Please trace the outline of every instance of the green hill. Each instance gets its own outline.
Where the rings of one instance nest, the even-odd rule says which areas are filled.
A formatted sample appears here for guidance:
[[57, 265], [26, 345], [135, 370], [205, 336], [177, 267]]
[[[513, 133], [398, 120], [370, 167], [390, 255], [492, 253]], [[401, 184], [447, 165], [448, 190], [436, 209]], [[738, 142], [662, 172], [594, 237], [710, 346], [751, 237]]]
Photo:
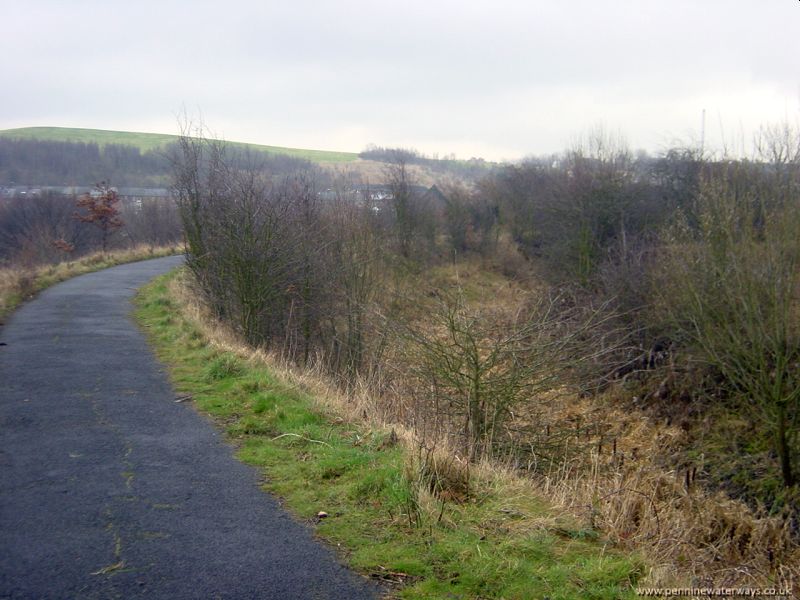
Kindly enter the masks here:
[[[76, 128], [50, 127], [27, 127], [12, 129], [0, 130], [0, 137], [23, 139], [95, 143], [99, 145], [114, 144], [128, 145], [138, 147], [142, 152], [162, 147], [177, 140], [178, 135]], [[354, 161], [359, 156], [355, 153], [291, 148], [234, 142], [230, 142], [235, 145], [249, 147], [256, 150], [282, 154], [319, 163], [338, 163]]]

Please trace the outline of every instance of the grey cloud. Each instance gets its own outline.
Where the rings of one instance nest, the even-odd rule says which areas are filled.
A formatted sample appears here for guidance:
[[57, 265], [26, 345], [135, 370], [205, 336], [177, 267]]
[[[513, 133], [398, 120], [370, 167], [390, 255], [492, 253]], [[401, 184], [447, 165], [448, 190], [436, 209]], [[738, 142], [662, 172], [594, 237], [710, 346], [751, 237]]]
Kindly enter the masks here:
[[618, 123], [634, 142], [654, 148], [665, 131], [692, 130], [702, 109], [749, 122], [761, 108], [764, 122], [782, 117], [775, 108], [782, 103], [797, 112], [800, 57], [794, 49], [800, 15], [798, 3], [706, 0], [702, 2], [674, 1], [473, 2], [421, 1], [388, 4], [360, 0], [279, 2], [146, 0], [135, 3], [88, 0], [69, 2], [31, 0], [6, 6], [0, 49], [3, 53], [0, 126], [72, 123], [119, 128], [169, 121], [182, 104], [201, 107], [207, 115], [264, 143], [293, 144], [293, 136], [335, 148], [337, 131], [360, 131], [365, 139], [340, 138], [344, 149], [357, 150], [367, 142], [391, 144], [398, 140], [423, 147], [442, 139], [456, 147], [422, 149], [445, 152], [482, 146], [489, 154], [547, 152], [591, 121], [608, 120], [614, 125], [633, 110], [629, 125]]

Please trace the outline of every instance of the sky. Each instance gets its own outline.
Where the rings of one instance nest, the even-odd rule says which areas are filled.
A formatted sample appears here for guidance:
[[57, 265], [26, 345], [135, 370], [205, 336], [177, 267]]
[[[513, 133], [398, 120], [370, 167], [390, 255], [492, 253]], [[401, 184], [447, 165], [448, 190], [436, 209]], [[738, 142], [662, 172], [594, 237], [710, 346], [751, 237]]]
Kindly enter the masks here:
[[430, 155], [509, 160], [561, 151], [598, 126], [623, 136], [631, 148], [656, 153], [676, 144], [697, 144], [702, 137], [707, 147], [746, 148], [759, 126], [785, 121], [797, 123], [800, 116], [800, 2], [796, 0], [527, 0], [459, 1], [307, 0], [0, 0], [0, 127], [55, 126], [177, 133], [184, 113], [223, 139], [302, 148], [359, 151], [370, 145], [413, 148]]

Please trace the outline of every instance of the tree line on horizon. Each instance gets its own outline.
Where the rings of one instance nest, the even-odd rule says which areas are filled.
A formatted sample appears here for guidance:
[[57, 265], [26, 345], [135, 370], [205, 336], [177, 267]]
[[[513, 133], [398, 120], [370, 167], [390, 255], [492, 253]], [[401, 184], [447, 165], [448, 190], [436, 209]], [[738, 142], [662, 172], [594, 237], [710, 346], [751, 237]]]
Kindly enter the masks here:
[[[0, 137], [0, 185], [41, 186], [89, 186], [101, 181], [109, 182], [115, 186], [148, 187], [167, 187], [171, 184], [172, 160], [177, 143], [169, 144], [162, 148], [144, 151], [132, 145], [19, 139]], [[274, 172], [285, 172], [311, 167], [308, 161], [280, 154], [251, 150], [241, 156], [241, 161], [256, 160]]]

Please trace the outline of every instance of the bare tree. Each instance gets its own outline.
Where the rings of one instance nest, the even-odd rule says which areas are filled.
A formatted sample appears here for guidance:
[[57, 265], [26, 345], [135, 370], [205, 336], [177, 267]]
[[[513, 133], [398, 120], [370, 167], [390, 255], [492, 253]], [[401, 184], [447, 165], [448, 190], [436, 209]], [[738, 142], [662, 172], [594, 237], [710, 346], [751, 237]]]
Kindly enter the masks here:
[[423, 195], [419, 193], [412, 177], [406, 152], [397, 152], [385, 170], [385, 177], [390, 190], [394, 237], [396, 241], [397, 250], [403, 258], [408, 259], [424, 249], [424, 243], [432, 246], [435, 236], [436, 224], [435, 219], [428, 201]]
[[182, 238], [182, 228], [177, 208], [174, 202], [169, 199], [153, 198], [147, 198], [137, 201], [123, 201], [121, 208], [120, 216], [125, 222], [125, 227], [122, 233], [131, 244], [148, 244], [152, 246], [162, 246], [179, 243]]
[[534, 405], [557, 387], [577, 382], [588, 364], [616, 351], [619, 344], [598, 346], [585, 343], [588, 335], [607, 325], [612, 317], [600, 311], [593, 311], [581, 318], [577, 311], [564, 307], [560, 297], [542, 297], [510, 322], [488, 313], [469, 309], [460, 293], [454, 296], [440, 295], [424, 326], [406, 325], [400, 329], [399, 336], [405, 343], [404, 359], [416, 381], [415, 388], [423, 390], [433, 405], [423, 409], [442, 419], [460, 419], [461, 446], [465, 456], [472, 460], [491, 454], [495, 443], [503, 432], [503, 423], [523, 403], [534, 413], [540, 408]]
[[97, 232], [83, 226], [73, 218], [74, 210], [74, 197], [52, 193], [46, 193], [40, 197], [30, 198], [25, 197], [0, 200], [0, 260], [13, 261], [28, 265], [57, 261], [62, 253], [53, 244], [58, 240], [62, 240], [74, 249], [75, 254], [81, 254], [95, 247], [98, 241]]
[[797, 292], [800, 287], [800, 212], [795, 199], [788, 195], [781, 201], [781, 194], [763, 186], [756, 171], [763, 171], [763, 165], [732, 164], [704, 180], [694, 213], [696, 226], [683, 218], [671, 230], [663, 270], [656, 286], [660, 306], [670, 318], [674, 331], [685, 339], [703, 362], [721, 374], [721, 388], [739, 400], [735, 409], [748, 413], [770, 432], [785, 487], [797, 482], [796, 466], [800, 417], [800, 335], [795, 316]]
[[[337, 232], [331, 250], [336, 259], [335, 282], [335, 300], [338, 314], [343, 314], [344, 332], [336, 337], [335, 359], [346, 383], [351, 384], [358, 375], [362, 374], [368, 345], [368, 321], [381, 279], [384, 252], [377, 229], [372, 222], [370, 207], [358, 207], [347, 198], [339, 198], [331, 214], [331, 226]], [[381, 352], [376, 349], [371, 358], [371, 365], [379, 364]]]
[[250, 343], [269, 345], [284, 337], [290, 303], [289, 273], [293, 259], [285, 235], [289, 225], [289, 206], [287, 196], [272, 184], [254, 163], [244, 168], [232, 168], [225, 144], [196, 135], [182, 135], [180, 142], [180, 153], [174, 158], [175, 178], [174, 189], [185, 230], [187, 250], [187, 263], [219, 315], [234, 322]]
[[[317, 173], [305, 171], [280, 179], [270, 174], [258, 160], [248, 164], [241, 156], [232, 158], [230, 147], [196, 133], [180, 138], [180, 152], [175, 158], [175, 192], [185, 230], [188, 265], [215, 312], [235, 326], [250, 343], [277, 349], [291, 359], [306, 365], [312, 358], [319, 359], [346, 385], [351, 385], [367, 366], [377, 365], [384, 346], [382, 338], [370, 338], [375, 329], [370, 319], [385, 255], [372, 205], [361, 205], [351, 192], [353, 186], [332, 198], [318, 190]], [[402, 196], [405, 183], [402, 175], [398, 187]]]
[[491, 232], [496, 227], [498, 214], [497, 206], [485, 196], [473, 190], [458, 182], [453, 182], [443, 187], [443, 194], [446, 200], [443, 213], [445, 229], [452, 247], [457, 252], [464, 252], [468, 250], [477, 250], [486, 251], [492, 248], [492, 241]]
[[405, 258], [409, 258], [411, 254], [411, 249], [415, 231], [413, 201], [407, 159], [404, 155], [398, 155], [386, 171], [387, 180], [391, 190], [391, 198], [394, 215], [394, 226], [399, 252]]

